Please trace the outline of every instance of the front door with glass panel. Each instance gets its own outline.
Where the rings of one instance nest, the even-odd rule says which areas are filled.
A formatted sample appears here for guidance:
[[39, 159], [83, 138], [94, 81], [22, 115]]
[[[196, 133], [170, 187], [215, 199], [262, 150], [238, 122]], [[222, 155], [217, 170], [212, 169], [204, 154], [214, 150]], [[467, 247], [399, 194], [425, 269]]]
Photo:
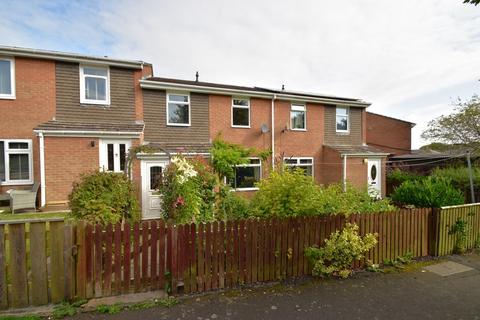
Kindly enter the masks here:
[[374, 197], [380, 197], [381, 195], [381, 160], [379, 159], [368, 159], [368, 173], [367, 171], [368, 179], [368, 190], [370, 195]]
[[158, 192], [158, 190], [162, 181], [162, 177], [164, 170], [166, 166], [166, 161], [142, 161], [142, 211], [143, 219], [152, 219], [161, 217], [161, 197]]
[[115, 172], [124, 172], [126, 164], [126, 160], [131, 143], [127, 140], [101, 140], [100, 145], [100, 166], [101, 170]]

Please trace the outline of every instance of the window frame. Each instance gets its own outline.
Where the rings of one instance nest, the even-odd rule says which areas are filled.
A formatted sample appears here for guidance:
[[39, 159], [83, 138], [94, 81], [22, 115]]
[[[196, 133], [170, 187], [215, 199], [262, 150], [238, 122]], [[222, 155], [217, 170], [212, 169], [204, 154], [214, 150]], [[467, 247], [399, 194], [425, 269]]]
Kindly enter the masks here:
[[[234, 166], [234, 171], [235, 175], [234, 180], [236, 183], [236, 168], [239, 167], [259, 167], [260, 169], [260, 173], [259, 182], [263, 177], [262, 166], [262, 162], [260, 158], [256, 157], [249, 157], [249, 161], [253, 160], [257, 160], [260, 162], [257, 164], [250, 164], [252, 163], [246, 164], [242, 164]], [[240, 188], [232, 187], [232, 190], [235, 191], [256, 191], [260, 189], [257, 187], [252, 187]]]
[[[335, 124], [336, 132], [339, 133], [349, 133], [350, 131], [350, 107], [346, 106], [336, 106], [335, 111]], [[345, 117], [347, 120], [347, 128], [346, 130], [342, 130], [338, 129], [337, 124], [337, 118], [340, 117]], [[338, 109], [345, 109], [346, 111], [346, 115], [339, 115], [337, 112]]]
[[[283, 165], [285, 166], [292, 167], [309, 166], [311, 165], [312, 169], [312, 173], [311, 177], [314, 178], [315, 176], [315, 170], [314, 161], [314, 157], [284, 157], [283, 160]], [[290, 164], [286, 163], [286, 160], [296, 160], [297, 163], [295, 164]], [[311, 160], [311, 164], [303, 164], [300, 161], [303, 160]]]
[[[1, 142], [4, 142], [5, 171], [5, 181], [0, 181], [0, 185], [29, 185], [33, 184], [33, 145], [31, 139], [0, 139]], [[12, 154], [27, 154], [29, 163], [29, 179], [15, 180], [10, 180], [10, 166], [9, 164], [10, 160], [8, 156]], [[9, 143], [28, 143], [28, 149], [9, 149]]]
[[[292, 102], [291, 104], [290, 113], [290, 129], [293, 131], [307, 131], [307, 108], [305, 103]], [[294, 128], [293, 124], [292, 113], [293, 111], [297, 111], [296, 112], [300, 111], [304, 113], [304, 127], [302, 128]], [[297, 110], [294, 109], [296, 108]]]
[[16, 88], [15, 83], [16, 85], [15, 72], [15, 59], [11, 57], [6, 57], [0, 56], [0, 60], [7, 61], [11, 62], [10, 63], [10, 73], [11, 89], [11, 93], [9, 94], [4, 94], [0, 93], [0, 99], [16, 99]]
[[[80, 103], [83, 104], [98, 105], [109, 106], [111, 102], [110, 97], [110, 67], [102, 65], [79, 65], [80, 79]], [[85, 81], [86, 77], [98, 78], [106, 80], [106, 100], [99, 100], [87, 99], [85, 95], [86, 91]], [[106, 69], [107, 73], [107, 76], [91, 75], [84, 75], [84, 68]]]
[[[231, 127], [236, 128], [251, 128], [251, 109], [250, 98], [240, 97], [232, 97], [231, 110]], [[248, 111], [248, 125], [235, 125], [233, 121], [233, 117], [234, 111], [235, 108], [240, 109], [247, 109]], [[249, 103], [248, 104], [247, 106], [236, 105], [234, 104], [234, 100], [245, 100]]]
[[[188, 92], [167, 92], [166, 95], [166, 120], [167, 126], [187, 127], [191, 126], [191, 100], [190, 93]], [[174, 103], [178, 104], [187, 105], [188, 107], [188, 123], [171, 123], [169, 117], [169, 103]], [[171, 96], [169, 95], [176, 95], [187, 96], [188, 98], [188, 102], [170, 101], [169, 97]]]
[[104, 139], [101, 139], [98, 144], [99, 144], [99, 170], [105, 172], [111, 172], [118, 173], [125, 172], [120, 168], [121, 164], [120, 158], [118, 158], [118, 170], [115, 170], [116, 164], [116, 160], [115, 155], [113, 160], [114, 170], [108, 170], [108, 144], [113, 144], [113, 149], [114, 155], [117, 149], [119, 153], [120, 145], [125, 143], [125, 166], [128, 166], [127, 161], [128, 153], [132, 145], [131, 140]]

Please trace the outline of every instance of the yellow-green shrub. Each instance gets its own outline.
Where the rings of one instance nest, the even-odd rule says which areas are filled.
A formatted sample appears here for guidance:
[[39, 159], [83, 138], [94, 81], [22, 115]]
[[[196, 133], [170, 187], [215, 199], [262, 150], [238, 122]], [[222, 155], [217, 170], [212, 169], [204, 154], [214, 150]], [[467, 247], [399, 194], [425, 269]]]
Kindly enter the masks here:
[[374, 247], [377, 242], [377, 234], [367, 234], [363, 237], [359, 236], [358, 231], [359, 225], [347, 223], [345, 227], [341, 232], [337, 230], [336, 232], [331, 234], [329, 239], [325, 239], [325, 246], [320, 248], [316, 247], [307, 248], [305, 254], [313, 265], [313, 274], [319, 276], [338, 276], [346, 279], [351, 273], [352, 263], [363, 258], [365, 253]]

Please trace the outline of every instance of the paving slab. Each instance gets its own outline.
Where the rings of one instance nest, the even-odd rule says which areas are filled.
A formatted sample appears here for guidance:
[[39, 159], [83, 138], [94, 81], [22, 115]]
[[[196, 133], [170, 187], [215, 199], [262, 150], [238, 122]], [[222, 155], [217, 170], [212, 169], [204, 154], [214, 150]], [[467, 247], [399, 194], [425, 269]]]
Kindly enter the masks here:
[[474, 270], [474, 269], [465, 265], [456, 262], [450, 261], [449, 261], [441, 263], [425, 267], [426, 270], [432, 272], [441, 276], [444, 277], [450, 276], [456, 274], [470, 271]]
[[157, 299], [161, 299], [167, 297], [166, 293], [162, 290], [158, 290], [158, 291], [130, 294], [114, 296], [102, 298], [97, 298], [89, 300], [86, 304], [82, 306], [82, 311], [90, 311], [95, 310], [98, 306], [103, 305], [111, 305], [119, 303], [124, 304], [133, 304], [150, 300]]

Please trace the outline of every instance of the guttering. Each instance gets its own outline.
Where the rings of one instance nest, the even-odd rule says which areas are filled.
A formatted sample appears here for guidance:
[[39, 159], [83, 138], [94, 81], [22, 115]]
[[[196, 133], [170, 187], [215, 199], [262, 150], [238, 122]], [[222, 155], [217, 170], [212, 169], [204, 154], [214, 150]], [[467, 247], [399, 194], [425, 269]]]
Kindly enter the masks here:
[[44, 207], [46, 203], [46, 187], [45, 182], [46, 184], [45, 173], [45, 155], [44, 140], [44, 136], [42, 132], [40, 132], [39, 135], [39, 141], [40, 161], [40, 179], [41, 199], [41, 207]]
[[267, 92], [262, 92], [254, 90], [227, 88], [222, 88], [210, 86], [200, 85], [185, 84], [147, 80], [140, 80], [140, 86], [144, 89], [169, 90], [180, 90], [192, 92], [212, 94], [235, 95], [240, 95], [270, 99], [274, 96], [276, 100], [282, 100], [317, 103], [331, 104], [358, 107], [367, 107], [371, 105], [371, 103], [356, 100], [348, 101], [341, 99], [307, 96], [299, 94], [298, 95]]
[[347, 188], [347, 156], [345, 153], [343, 156], [343, 170], [342, 181], [343, 191], [346, 192]]
[[90, 64], [100, 64], [112, 66], [136, 69], [143, 69], [145, 62], [141, 61], [115, 59], [103, 57], [91, 56], [61, 52], [35, 49], [4, 46], [0, 46], [0, 55], [23, 57], [30, 57], [40, 59], [44, 59], [60, 61], [81, 63]]
[[171, 155], [175, 156], [176, 155], [195, 156], [210, 156], [210, 153], [206, 152], [173, 152], [169, 153], [165, 152], [156, 152], [154, 153], [137, 153], [137, 157], [140, 159], [147, 159], [152, 158], [163, 157]]
[[111, 131], [113, 132], [107, 131], [89, 131], [67, 130], [34, 130], [35, 133], [39, 135], [42, 134], [46, 136], [63, 136], [67, 137], [84, 136], [99, 136], [103, 137], [105, 136], [124, 137], [138, 138], [143, 132], [121, 132]]
[[271, 101], [271, 146], [272, 156], [271, 154], [272, 160], [272, 171], [276, 170], [275, 169], [275, 114], [274, 110], [276, 95], [274, 94]]

